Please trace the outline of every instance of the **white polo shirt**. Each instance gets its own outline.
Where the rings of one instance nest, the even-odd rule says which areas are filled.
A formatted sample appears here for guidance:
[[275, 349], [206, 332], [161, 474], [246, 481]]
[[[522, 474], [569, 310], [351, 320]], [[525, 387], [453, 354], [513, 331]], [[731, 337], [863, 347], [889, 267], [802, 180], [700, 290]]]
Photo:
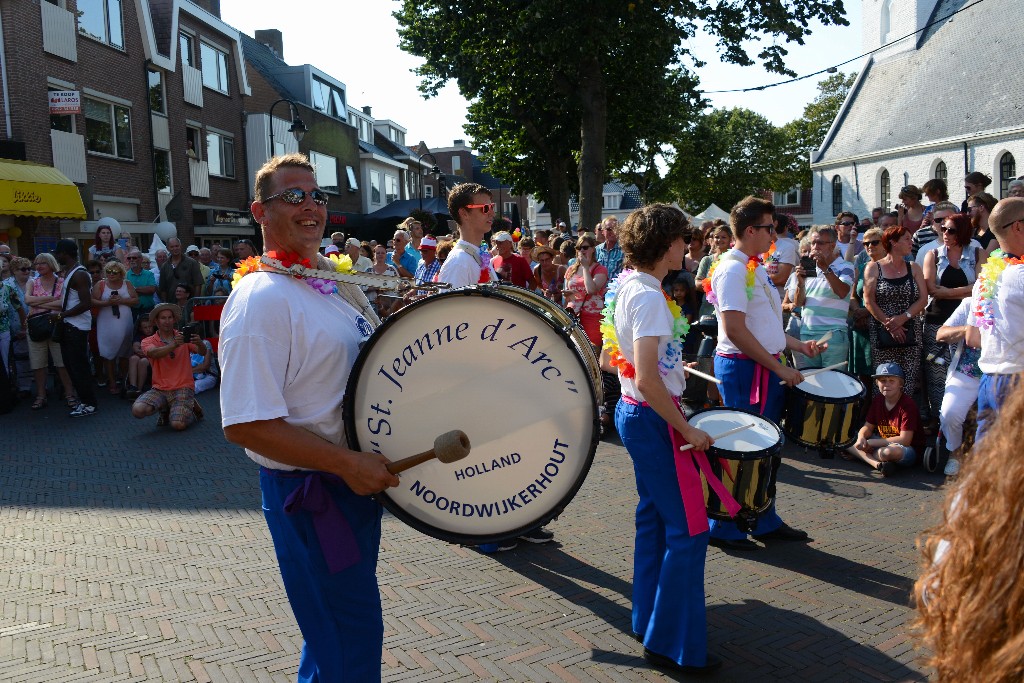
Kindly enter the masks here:
[[[732, 249], [721, 258], [712, 276], [711, 288], [717, 299], [715, 306], [716, 315], [720, 320], [724, 311], [738, 311], [746, 314], [746, 327], [760, 343], [765, 350], [774, 355], [786, 349], [786, 337], [783, 329], [781, 301], [778, 291], [770, 281], [764, 268], [759, 265], [754, 272], [752, 298], [748, 299], [746, 284], [748, 256], [737, 249]], [[718, 354], [737, 354], [741, 352], [720, 327], [717, 350]]]

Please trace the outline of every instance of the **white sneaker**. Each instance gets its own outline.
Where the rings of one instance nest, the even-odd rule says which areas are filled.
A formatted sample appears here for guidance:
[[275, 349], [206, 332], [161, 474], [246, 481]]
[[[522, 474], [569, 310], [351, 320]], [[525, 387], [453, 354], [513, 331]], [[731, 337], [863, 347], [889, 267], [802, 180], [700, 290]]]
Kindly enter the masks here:
[[959, 474], [960, 468], [960, 463], [957, 459], [950, 458], [947, 462], [944, 469], [944, 475], [949, 476], [954, 476]]
[[76, 408], [69, 413], [69, 417], [79, 417], [90, 416], [96, 413], [96, 407], [80, 403]]

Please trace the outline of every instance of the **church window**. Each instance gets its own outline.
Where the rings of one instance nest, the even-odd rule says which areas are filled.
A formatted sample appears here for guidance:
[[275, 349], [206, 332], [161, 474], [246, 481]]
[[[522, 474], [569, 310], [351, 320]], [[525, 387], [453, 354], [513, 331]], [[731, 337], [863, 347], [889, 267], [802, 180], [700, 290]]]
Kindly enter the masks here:
[[1011, 153], [1005, 152], [1000, 159], [999, 173], [1000, 181], [1000, 198], [1004, 198], [1008, 196], [1008, 187], [1010, 182], [1016, 178], [1016, 170], [1015, 159]]
[[843, 207], [842, 200], [842, 181], [840, 175], [835, 175], [832, 180], [832, 214], [837, 215], [841, 212]]

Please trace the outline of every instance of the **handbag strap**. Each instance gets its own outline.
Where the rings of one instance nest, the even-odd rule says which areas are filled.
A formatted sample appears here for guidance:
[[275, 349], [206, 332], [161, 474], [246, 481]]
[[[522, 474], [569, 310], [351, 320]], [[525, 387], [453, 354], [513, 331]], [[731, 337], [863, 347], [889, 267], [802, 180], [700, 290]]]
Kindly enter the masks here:
[[84, 270], [84, 268], [79, 264], [66, 276], [61, 309], [62, 314], [67, 310], [67, 302], [69, 297], [71, 281], [73, 277], [80, 269]]

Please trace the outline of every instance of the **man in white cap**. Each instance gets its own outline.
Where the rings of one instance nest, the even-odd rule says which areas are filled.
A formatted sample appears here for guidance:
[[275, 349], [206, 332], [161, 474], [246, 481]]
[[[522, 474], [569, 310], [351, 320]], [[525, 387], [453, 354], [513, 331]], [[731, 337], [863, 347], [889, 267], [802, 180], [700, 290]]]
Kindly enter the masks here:
[[201, 251], [199, 247], [195, 245], [190, 245], [185, 249], [185, 254], [197, 262], [204, 281], [208, 278], [210, 269], [208, 265], [204, 264], [200, 257]]
[[498, 253], [492, 260], [492, 264], [501, 282], [532, 289], [536, 289], [536, 280], [531, 269], [530, 262], [513, 251], [514, 240], [508, 231], [500, 231], [493, 235], [492, 242]]
[[352, 261], [354, 271], [359, 272], [365, 272], [372, 267], [372, 261], [367, 257], [361, 253], [361, 243], [356, 237], [349, 237], [345, 243], [344, 253], [348, 255]]

